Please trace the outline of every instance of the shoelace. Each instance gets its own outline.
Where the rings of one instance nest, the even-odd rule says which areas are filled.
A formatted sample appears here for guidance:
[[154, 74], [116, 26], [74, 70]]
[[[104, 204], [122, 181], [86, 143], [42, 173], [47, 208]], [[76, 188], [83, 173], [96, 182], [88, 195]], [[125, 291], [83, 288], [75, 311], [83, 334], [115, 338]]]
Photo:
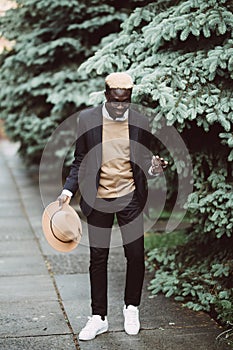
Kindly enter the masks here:
[[95, 323], [94, 318], [90, 316], [88, 316], [88, 321], [85, 327], [86, 328], [88, 328], [92, 330], [94, 327], [94, 330], [96, 326]]
[[137, 318], [138, 310], [136, 309], [134, 310], [127, 310], [127, 324], [132, 325], [136, 325], [137, 323]]
[[85, 328], [87, 327], [91, 327], [92, 324], [93, 326], [93, 317], [89, 316], [88, 317], [88, 321]]

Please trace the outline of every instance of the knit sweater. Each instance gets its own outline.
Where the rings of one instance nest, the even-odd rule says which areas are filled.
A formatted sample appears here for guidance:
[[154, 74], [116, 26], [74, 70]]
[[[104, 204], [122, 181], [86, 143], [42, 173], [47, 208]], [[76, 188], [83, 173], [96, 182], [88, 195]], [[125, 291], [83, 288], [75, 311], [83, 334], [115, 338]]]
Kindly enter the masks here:
[[130, 160], [130, 145], [129, 136], [128, 119], [121, 121], [110, 120], [104, 117], [103, 118], [102, 149], [102, 163], [97, 197], [106, 198], [111, 198], [120, 197], [132, 192], [135, 188], [134, 180]]

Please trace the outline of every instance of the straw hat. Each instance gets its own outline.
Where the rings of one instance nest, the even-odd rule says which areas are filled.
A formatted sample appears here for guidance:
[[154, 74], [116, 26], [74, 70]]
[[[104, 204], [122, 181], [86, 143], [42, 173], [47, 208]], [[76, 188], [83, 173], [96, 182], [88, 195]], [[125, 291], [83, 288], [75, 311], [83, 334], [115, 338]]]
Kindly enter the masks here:
[[48, 242], [55, 250], [63, 252], [68, 252], [76, 248], [81, 239], [82, 233], [82, 228], [80, 218], [76, 212], [71, 206], [66, 203], [63, 204], [62, 208], [59, 207], [59, 201], [56, 201], [49, 204], [45, 209], [43, 213], [42, 220], [42, 226], [44, 234]]

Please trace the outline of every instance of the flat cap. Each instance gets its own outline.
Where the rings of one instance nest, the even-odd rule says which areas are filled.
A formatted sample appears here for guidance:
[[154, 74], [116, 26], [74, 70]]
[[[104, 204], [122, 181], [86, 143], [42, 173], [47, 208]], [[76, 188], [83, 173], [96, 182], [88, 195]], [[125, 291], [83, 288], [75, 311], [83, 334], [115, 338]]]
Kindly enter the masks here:
[[123, 72], [115, 72], [117, 73], [112, 73], [107, 76], [105, 80], [105, 82], [111, 90], [112, 89], [132, 89], [134, 84], [133, 83], [132, 77], [127, 73]]

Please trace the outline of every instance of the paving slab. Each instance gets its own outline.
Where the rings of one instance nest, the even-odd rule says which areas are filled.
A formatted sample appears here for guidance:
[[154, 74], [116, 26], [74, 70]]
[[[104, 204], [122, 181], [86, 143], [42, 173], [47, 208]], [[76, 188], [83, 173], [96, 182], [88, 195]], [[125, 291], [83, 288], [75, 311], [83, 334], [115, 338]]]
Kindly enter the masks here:
[[[83, 258], [86, 265], [86, 261], [88, 261], [89, 247], [80, 243], [76, 249], [68, 253], [63, 253], [56, 251], [49, 245], [44, 236], [42, 231], [41, 224], [40, 224], [38, 228], [36, 230], [36, 235], [39, 240], [40, 244], [41, 247], [44, 254], [45, 255], [52, 260], [54, 256], [58, 256], [57, 260], [58, 259], [63, 256], [67, 256], [68, 260], [71, 254], [72, 255], [79, 256]], [[57, 272], [55, 273], [59, 273], [61, 272]], [[60, 270], [59, 266], [58, 269]]]
[[9, 176], [9, 170], [7, 165], [7, 161], [2, 157], [1, 156], [0, 162], [1, 170], [0, 185], [5, 184], [9, 183], [7, 182], [15, 183], [13, 178]]
[[17, 302], [0, 302], [0, 325], [1, 323], [0, 332], [0, 337], [7, 337], [11, 336], [15, 337], [32, 336], [40, 336], [60, 334], [69, 334], [70, 330], [64, 318], [62, 311], [58, 302], [54, 301], [23, 301], [21, 300]]
[[[62, 254], [53, 250], [43, 238], [42, 236], [40, 242], [43, 247], [43, 251], [51, 266], [53, 270], [53, 273], [58, 275], [65, 274], [88, 273], [89, 269], [89, 247], [85, 245], [81, 244], [73, 251], [69, 253]], [[108, 269], [110, 272], [119, 271], [125, 271], [125, 259], [124, 252], [122, 247], [115, 247], [110, 250], [108, 265]]]
[[[221, 331], [214, 321], [210, 320], [209, 316], [201, 312], [195, 314], [195, 318], [192, 310], [183, 308], [181, 303], [174, 302], [160, 295], [152, 299], [147, 287], [150, 278], [147, 274], [144, 285], [140, 309], [141, 327], [145, 330], [160, 328], [167, 329], [171, 329], [172, 327], [190, 329], [200, 328], [203, 330], [213, 330], [220, 334]], [[89, 274], [77, 274], [75, 275], [65, 275], [54, 276], [67, 314], [73, 328], [79, 332], [86, 322], [87, 318], [91, 313], [90, 302]], [[110, 273], [108, 277], [109, 281], [108, 304], [108, 315], [110, 330], [116, 332], [123, 331], [123, 321], [122, 310], [124, 303], [124, 286], [125, 276], [124, 272], [114, 272], [114, 274]]]
[[13, 241], [5, 240], [7, 241], [0, 241], [0, 258], [3, 257], [9, 257], [24, 256], [28, 254], [33, 255], [41, 255], [37, 242], [33, 239], [29, 240], [30, 239], [26, 240], [18, 241], [17, 244]]
[[74, 344], [73, 339], [71, 335], [57, 335], [55, 336], [39, 336], [33, 337], [11, 338], [0, 338], [0, 349], [3, 350], [29, 350], [27, 349], [34, 350], [75, 350], [76, 348]]
[[41, 219], [44, 208], [44, 207], [42, 203], [38, 192], [36, 197], [34, 194], [33, 196], [29, 196], [29, 194], [26, 199], [24, 196], [24, 208], [26, 209], [28, 217], [40, 217]]
[[20, 240], [31, 239], [32, 237], [32, 231], [31, 227], [25, 217], [18, 217], [11, 220], [9, 225], [9, 220], [5, 220], [7, 219], [5, 218], [0, 217], [0, 228], [1, 226], [0, 235], [0, 241], [17, 241], [17, 244]]
[[0, 292], [0, 302], [20, 302], [24, 303], [27, 301], [35, 301], [35, 303], [46, 301], [56, 301], [58, 298], [56, 293], [51, 279], [49, 275], [36, 275], [34, 276], [24, 276], [22, 281], [22, 276], [6, 277], [1, 277]]
[[7, 220], [8, 216], [11, 221], [13, 217], [15, 219], [18, 217], [22, 217], [25, 215], [23, 207], [17, 202], [13, 200], [5, 200], [0, 202], [0, 217], [3, 218], [4, 218]]
[[84, 342], [79, 341], [80, 350], [91, 350], [95, 349], [108, 350], [110, 349], [115, 350], [127, 349], [128, 350], [146, 350], [150, 349], [157, 350], [172, 350], [176, 349], [181, 350], [225, 350], [224, 347], [217, 343], [215, 339], [215, 333], [211, 332], [208, 333], [200, 332], [194, 334], [190, 332], [180, 331], [182, 332], [175, 332], [160, 330], [153, 330], [141, 331], [137, 336], [130, 336], [123, 332], [110, 332], [103, 334], [92, 341]]
[[66, 275], [67, 274], [78, 274], [87, 273], [89, 269], [88, 264], [89, 266], [88, 261], [89, 261], [88, 256], [85, 254], [60, 254], [61, 255], [57, 254], [53, 255], [50, 255], [46, 256], [47, 260], [48, 260], [50, 265], [52, 268], [53, 272], [55, 275], [60, 274]]
[[[3, 172], [1, 168], [1, 176], [0, 183], [1, 193], [2, 191], [5, 195], [6, 194], [12, 191], [9, 189], [16, 188], [16, 186], [12, 178], [10, 177], [9, 176], [9, 171], [5, 171]], [[4, 165], [0, 165], [0, 166], [4, 167]]]
[[65, 310], [74, 332], [79, 333], [81, 329], [87, 322], [87, 317], [91, 315], [90, 299], [89, 274], [78, 274], [76, 275], [65, 275], [55, 276], [56, 283], [58, 287], [59, 291]]
[[19, 197], [18, 198], [18, 193], [16, 191], [12, 191], [12, 189], [9, 193], [9, 189], [5, 187], [1, 186], [0, 185], [1, 191], [1, 200], [3, 201], [7, 199], [12, 199], [10, 200], [18, 201]]
[[0, 276], [9, 276], [38, 275], [45, 274], [45, 276], [48, 272], [43, 259], [42, 256], [34, 255], [30, 255], [30, 252], [25, 252], [25, 256], [18, 256], [14, 257], [12, 256], [0, 257]]
[[11, 168], [11, 171], [14, 177], [17, 178], [17, 184], [19, 189], [23, 192], [27, 192], [30, 187], [32, 187], [32, 178], [30, 178], [29, 174], [24, 169], [21, 171], [17, 170], [19, 169]]
[[[55, 275], [63, 274], [67, 274], [88, 273], [89, 269], [89, 247], [88, 249], [88, 253], [79, 253], [77, 248], [76, 253], [70, 254], [57, 254], [45, 255], [50, 264], [52, 268]], [[113, 272], [118, 271], [125, 271], [125, 259], [123, 253], [119, 251], [118, 253], [110, 254], [109, 261], [109, 271]]]
[[[44, 208], [41, 203], [36, 203], [36, 201], [40, 202], [40, 198], [38, 193], [38, 197], [35, 201], [35, 195], [34, 198], [30, 197], [26, 198], [23, 199], [24, 207], [25, 213], [26, 211], [27, 218], [30, 223], [30, 224], [35, 222], [35, 223], [39, 222], [41, 227], [41, 221]], [[22, 199], [22, 196], [21, 197]], [[32, 226], [33, 228], [33, 225]]]

